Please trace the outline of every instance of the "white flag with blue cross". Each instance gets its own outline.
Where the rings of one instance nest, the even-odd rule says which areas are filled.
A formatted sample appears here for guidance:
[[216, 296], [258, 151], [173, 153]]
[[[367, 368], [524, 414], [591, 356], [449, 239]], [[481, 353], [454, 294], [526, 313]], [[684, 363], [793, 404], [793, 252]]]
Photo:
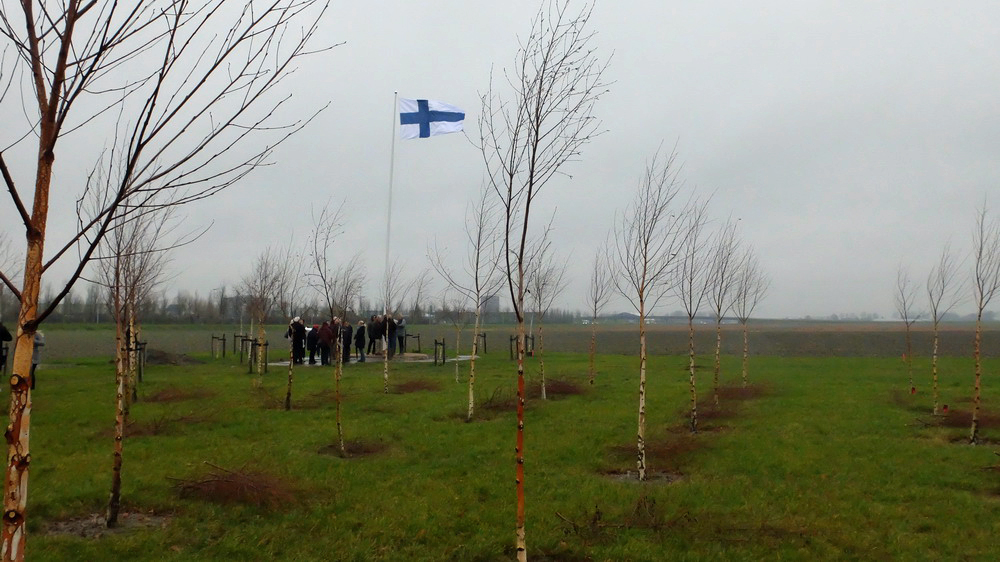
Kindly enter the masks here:
[[465, 114], [463, 110], [452, 105], [433, 100], [423, 100], [399, 98], [400, 128], [400, 135], [402, 139], [426, 138], [432, 136], [462, 131]]

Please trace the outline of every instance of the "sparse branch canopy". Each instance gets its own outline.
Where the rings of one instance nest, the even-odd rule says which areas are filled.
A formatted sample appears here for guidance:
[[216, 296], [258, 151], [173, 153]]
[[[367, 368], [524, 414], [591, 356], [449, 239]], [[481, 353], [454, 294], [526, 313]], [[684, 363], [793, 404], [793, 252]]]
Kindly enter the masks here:
[[591, 272], [588, 294], [588, 306], [592, 321], [597, 319], [612, 296], [613, 284], [611, 278], [611, 273], [609, 249], [606, 244], [596, 251]]
[[737, 221], [730, 218], [722, 226], [715, 239], [715, 244], [712, 250], [708, 274], [710, 279], [708, 299], [717, 320], [725, 316], [733, 305], [734, 290], [737, 283], [737, 273], [740, 255], [740, 242], [737, 231]]
[[651, 312], [670, 289], [679, 254], [687, 235], [684, 218], [689, 211], [677, 200], [683, 184], [678, 180], [679, 168], [676, 151], [664, 156], [658, 151], [647, 165], [640, 181], [638, 190], [630, 205], [616, 218], [612, 255], [618, 274], [613, 279], [618, 292], [628, 299], [638, 313], [642, 307], [646, 313]]
[[939, 323], [945, 315], [961, 302], [961, 296], [964, 291], [963, 282], [959, 275], [959, 265], [949, 244], [946, 244], [941, 253], [937, 262], [928, 275], [926, 287], [931, 318], [935, 325]]
[[770, 286], [770, 280], [762, 270], [755, 252], [752, 247], [746, 247], [740, 259], [736, 275], [736, 282], [733, 311], [738, 320], [743, 324], [747, 323], [756, 308], [766, 295]]
[[895, 297], [894, 301], [896, 310], [900, 318], [908, 328], [917, 320], [919, 319], [919, 315], [913, 309], [918, 288], [912, 281], [907, 270], [904, 266], [900, 265], [897, 271], [897, 276]]

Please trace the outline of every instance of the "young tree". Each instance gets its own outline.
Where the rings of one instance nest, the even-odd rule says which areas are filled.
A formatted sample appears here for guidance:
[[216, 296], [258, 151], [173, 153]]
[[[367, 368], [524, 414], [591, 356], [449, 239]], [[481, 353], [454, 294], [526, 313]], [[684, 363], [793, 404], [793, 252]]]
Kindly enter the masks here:
[[590, 278], [589, 290], [587, 295], [589, 312], [591, 313], [590, 323], [591, 327], [591, 337], [589, 347], [589, 366], [588, 371], [590, 384], [593, 385], [595, 381], [596, 371], [595, 365], [597, 325], [599, 316], [608, 302], [612, 294], [613, 285], [611, 281], [611, 274], [608, 249], [605, 245], [596, 252]]
[[933, 329], [932, 359], [933, 415], [938, 415], [939, 405], [938, 370], [939, 327], [943, 316], [956, 306], [959, 302], [962, 289], [962, 284], [958, 276], [958, 267], [949, 244], [943, 248], [936, 265], [931, 270], [927, 278], [926, 287]]
[[254, 384], [257, 388], [261, 385], [265, 362], [264, 345], [267, 340], [266, 323], [273, 309], [279, 305], [287, 287], [287, 269], [281, 253], [268, 246], [258, 255], [247, 274], [242, 277], [237, 290], [243, 299], [251, 320], [251, 331], [256, 324], [257, 330], [257, 350], [256, 363], [257, 377]]
[[973, 412], [970, 433], [970, 443], [979, 444], [979, 416], [981, 400], [981, 378], [982, 374], [981, 351], [983, 314], [987, 306], [1000, 290], [1000, 221], [989, 218], [985, 202], [976, 214], [976, 225], [973, 235], [973, 252], [974, 268], [972, 280], [974, 302], [977, 312], [974, 345], [974, 365], [975, 369], [973, 401]]
[[449, 287], [469, 301], [475, 311], [473, 341], [468, 384], [468, 404], [466, 421], [471, 422], [474, 415], [475, 395], [475, 370], [478, 351], [478, 336], [482, 321], [483, 304], [484, 300], [498, 291], [503, 281], [499, 265], [499, 225], [496, 205], [488, 189], [482, 189], [478, 197], [466, 207], [466, 252], [461, 274], [453, 273], [446, 263], [446, 251], [436, 245], [428, 250], [428, 256], [433, 268]]
[[745, 389], [748, 385], [749, 338], [748, 329], [748, 322], [757, 306], [766, 295], [770, 285], [770, 281], [761, 269], [756, 255], [752, 248], [747, 247], [744, 252], [737, 269], [733, 310], [742, 327], [743, 339], [742, 370], [742, 385]]
[[637, 468], [639, 480], [646, 480], [646, 460], [645, 441], [647, 348], [646, 335], [646, 316], [652, 312], [669, 290], [678, 252], [684, 240], [683, 217], [685, 212], [677, 207], [676, 201], [681, 185], [677, 177], [676, 152], [663, 159], [658, 152], [647, 165], [632, 203], [617, 218], [615, 224], [613, 258], [622, 275], [614, 276], [615, 288], [632, 304], [639, 316], [639, 391], [637, 445]]
[[[337, 265], [332, 256], [337, 238], [343, 233], [344, 229], [342, 218], [343, 204], [336, 208], [329, 203], [317, 214], [313, 214], [313, 223], [310, 252], [312, 266], [306, 276], [308, 283], [322, 299], [327, 318], [332, 319], [337, 316], [345, 316], [350, 302], [360, 297], [365, 278], [365, 271], [362, 261], [362, 253], [358, 252], [343, 264]], [[336, 332], [334, 350], [334, 373], [337, 435], [341, 455], [346, 457], [347, 453], [343, 435], [341, 387], [342, 367], [341, 335]]]
[[533, 250], [529, 261], [528, 278], [529, 295], [532, 308], [532, 323], [537, 318], [538, 357], [540, 373], [541, 395], [541, 400], [547, 400], [546, 385], [544, 365], [544, 347], [543, 324], [546, 315], [551, 308], [556, 297], [565, 287], [565, 274], [568, 262], [557, 260], [553, 253], [549, 236], [551, 229], [551, 223]]
[[402, 310], [410, 292], [415, 285], [416, 279], [408, 279], [403, 272], [403, 265], [397, 261], [389, 266], [382, 281], [381, 294], [383, 302], [385, 329], [383, 337], [383, 346], [384, 350], [383, 361], [383, 371], [384, 393], [389, 394], [389, 352], [390, 346], [395, 346], [395, 342], [389, 341], [389, 318]]
[[[278, 0], [262, 6], [252, 0], [240, 10], [221, 0], [192, 3], [185, 0], [138, 1], [126, 5], [80, 0], [57, 2], [20, 2], [20, 10], [5, 10], [0, 20], [0, 34], [7, 43], [1, 64], [14, 66], [0, 94], [33, 101], [24, 107], [23, 127], [6, 120], [3, 134], [11, 135], [7, 153], [0, 155], [0, 172], [24, 228], [26, 242], [22, 284], [17, 288], [3, 272], [0, 278], [20, 299], [13, 368], [2, 547], [3, 560], [24, 558], [31, 402], [29, 377], [34, 333], [71, 289], [115, 218], [142, 210], [144, 198], [158, 192], [174, 192], [173, 204], [178, 205], [205, 198], [234, 183], [265, 161], [275, 145], [305, 125], [302, 121], [284, 125], [277, 122], [285, 99], [275, 98], [276, 87], [302, 55], [326, 6], [315, 0]], [[65, 136], [74, 131], [81, 140], [66, 147], [84, 158], [93, 141], [84, 135], [90, 126], [123, 142], [107, 160], [122, 171], [104, 210], [64, 240], [47, 240], [50, 193], [58, 146], [71, 141]], [[61, 258], [74, 261], [73, 272], [51, 301], [38, 307], [43, 274]], [[31, 206], [25, 205], [20, 182], [33, 182]], [[61, 187], [53, 201], [73, 200], [69, 192]], [[250, 143], [261, 136], [270, 137], [263, 148], [253, 148]], [[7, 157], [13, 153], [18, 169], [9, 170]], [[46, 262], [45, 243], [56, 249]], [[121, 204], [137, 194], [130, 207]]]
[[694, 321], [707, 294], [710, 281], [708, 273], [709, 262], [704, 255], [704, 251], [710, 242], [704, 237], [704, 230], [707, 220], [707, 201], [701, 201], [693, 204], [683, 218], [684, 239], [679, 252], [680, 257], [673, 288], [677, 297], [681, 302], [687, 318], [688, 326], [689, 385], [690, 395], [690, 429], [692, 433], [697, 432], [698, 421], [694, 332]]
[[907, 368], [911, 395], [916, 392], [913, 378], [912, 365], [912, 341], [911, 330], [912, 326], [919, 317], [913, 309], [915, 303], [918, 287], [911, 280], [907, 269], [900, 265], [897, 271], [897, 278], [895, 298], [895, 306], [900, 319], [904, 322], [905, 338], [905, 353], [904, 357]]
[[517, 327], [518, 385], [516, 446], [516, 547], [518, 561], [526, 560], [524, 505], [524, 336], [525, 263], [532, 203], [552, 177], [561, 172], [566, 163], [578, 157], [583, 146], [600, 132], [600, 123], [593, 115], [593, 106], [607, 88], [603, 75], [607, 63], [597, 59], [593, 43], [594, 32], [588, 30], [592, 6], [584, 6], [579, 13], [569, 13], [568, 0], [549, 0], [544, 2], [532, 23], [531, 32], [521, 43], [512, 68], [505, 78], [511, 91], [508, 97], [495, 90], [492, 79], [488, 90], [482, 97], [479, 144], [487, 170], [490, 187], [497, 193], [504, 222], [504, 269]]
[[182, 238], [165, 240], [172, 232], [175, 225], [173, 212], [175, 208], [165, 205], [162, 210], [150, 211], [116, 219], [95, 254], [98, 273], [98, 283], [107, 289], [112, 315], [116, 330], [115, 362], [116, 382], [116, 407], [111, 491], [107, 510], [106, 523], [109, 528], [117, 526], [120, 507], [121, 473], [123, 462], [125, 428], [130, 412], [131, 403], [137, 398], [137, 345], [140, 329], [139, 304], [162, 282], [169, 250], [185, 242]]
[[740, 242], [737, 236], [737, 222], [730, 218], [722, 226], [715, 239], [715, 244], [711, 251], [709, 270], [708, 302], [714, 314], [716, 326], [716, 339], [713, 376], [713, 401], [717, 408], [719, 404], [719, 382], [721, 366], [722, 319], [732, 306], [734, 288], [736, 284]]
[[455, 379], [455, 383], [459, 382], [459, 372], [458, 363], [461, 335], [462, 331], [468, 327], [470, 321], [470, 317], [474, 317], [468, 307], [467, 299], [457, 291], [449, 290], [446, 294], [443, 299], [446, 304], [445, 311], [443, 316], [452, 326], [455, 332], [455, 347], [454, 351]]

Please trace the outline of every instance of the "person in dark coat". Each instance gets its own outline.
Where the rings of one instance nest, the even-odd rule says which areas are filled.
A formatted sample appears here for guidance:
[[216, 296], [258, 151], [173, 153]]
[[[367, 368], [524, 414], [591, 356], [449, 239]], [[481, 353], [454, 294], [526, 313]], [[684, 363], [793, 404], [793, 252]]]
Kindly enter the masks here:
[[353, 337], [353, 329], [350, 323], [345, 318], [342, 323], [341, 332], [342, 360], [343, 364], [348, 364], [350, 362], [351, 354], [351, 345]]
[[388, 341], [388, 349], [387, 351], [389, 360], [393, 358], [396, 352], [397, 324], [391, 315], [387, 314], [384, 321], [386, 328], [385, 328]]
[[305, 326], [300, 317], [296, 316], [292, 320], [286, 333], [285, 337], [292, 339], [292, 350], [293, 362], [296, 364], [302, 364], [304, 360], [305, 345], [306, 333]]
[[[385, 325], [383, 316], [376, 316], [375, 321], [375, 325], [374, 342], [382, 342], [385, 335]], [[376, 349], [384, 352], [385, 350], [381, 348], [381, 343], [376, 343]]]
[[330, 365], [330, 353], [334, 338], [334, 334], [329, 322], [325, 320], [319, 330], [317, 345], [320, 352], [321, 365]]
[[312, 329], [308, 333], [306, 339], [306, 348], [309, 353], [309, 359], [308, 363], [313, 366], [316, 362], [315, 357], [319, 350], [318, 347], [319, 325], [313, 325]]
[[45, 335], [40, 331], [36, 331], [33, 340], [33, 351], [31, 368], [30, 373], [31, 384], [30, 386], [31, 390], [34, 390], [36, 386], [36, 372], [40, 357], [40, 347], [45, 346]]
[[365, 352], [366, 348], [366, 328], [364, 320], [360, 320], [358, 324], [354, 338], [355, 352], [358, 362], [365, 362], [366, 356]]
[[[10, 331], [0, 322], [0, 345], [4, 344], [8, 342], [12, 341], [13, 337]], [[3, 362], [3, 367], [6, 368], [7, 353], [9, 352], [9, 348], [6, 346], [4, 346]]]
[[396, 336], [398, 343], [398, 348], [400, 353], [406, 353], [406, 322], [405, 317], [399, 316], [396, 322]]
[[377, 334], [376, 336], [377, 324], [377, 319], [376, 315], [372, 315], [370, 319], [369, 323], [367, 327], [368, 347], [368, 354], [374, 354], [376, 347]]

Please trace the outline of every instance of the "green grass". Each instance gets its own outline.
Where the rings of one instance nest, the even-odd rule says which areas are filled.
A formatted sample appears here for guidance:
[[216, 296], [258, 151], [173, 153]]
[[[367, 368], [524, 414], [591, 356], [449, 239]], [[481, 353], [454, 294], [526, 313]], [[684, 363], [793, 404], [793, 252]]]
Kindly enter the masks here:
[[[463, 424], [466, 385], [455, 383], [453, 365], [393, 364], [389, 382], [434, 379], [440, 390], [382, 394], [381, 362], [345, 368], [343, 418], [347, 439], [385, 445], [379, 454], [349, 459], [318, 453], [337, 436], [330, 369], [297, 368], [292, 412], [266, 408], [267, 396], [284, 399], [285, 369], [272, 367], [262, 391], [254, 391], [244, 366], [228, 359], [183, 367], [150, 366], [139, 394], [145, 398], [170, 389], [200, 390], [200, 395], [173, 402], [142, 401], [132, 408], [136, 424], [160, 423], [161, 433], [126, 439], [123, 494], [126, 511], [169, 515], [165, 525], [91, 538], [46, 534], [52, 522], [103, 512], [110, 484], [114, 387], [112, 369], [105, 358], [44, 365], [33, 407], [28, 556], [40, 560], [502, 560], [514, 558], [514, 411]], [[896, 358], [753, 358], [750, 378], [764, 393], [752, 399], [722, 401], [730, 416], [709, 417], [711, 406], [703, 402], [702, 432], [693, 436], [684, 430], [688, 393], [685, 359], [674, 356], [651, 357], [647, 406], [651, 469], [679, 473], [683, 478], [670, 484], [620, 481], [604, 473], [633, 469], [638, 374], [636, 357], [601, 355], [596, 386], [587, 385], [585, 354], [546, 354], [547, 378], [576, 381], [585, 393], [529, 402], [526, 417], [527, 540], [530, 558], [555, 560], [1000, 559], [1000, 472], [982, 469], [998, 464], [994, 445], [975, 447], [950, 442], [968, 430], [931, 425], [928, 365], [915, 363], [920, 393], [909, 396], [904, 365]], [[228, 469], [261, 470], [283, 479], [295, 491], [292, 501], [273, 509], [179, 497], [172, 479], [204, 475], [207, 462]], [[942, 364], [942, 402], [968, 410], [972, 367], [967, 359], [945, 358]], [[479, 361], [479, 397], [514, 386], [514, 366], [502, 350]], [[711, 397], [711, 360], [704, 358], [699, 383], [700, 397]], [[736, 383], [738, 363], [730, 357], [723, 364], [724, 382]], [[988, 377], [984, 407], [994, 407], [1000, 394]], [[1000, 438], [1000, 428], [986, 426], [985, 438]], [[991, 359], [986, 373], [996, 374], [1000, 363]], [[537, 359], [527, 365], [536, 380]]]

